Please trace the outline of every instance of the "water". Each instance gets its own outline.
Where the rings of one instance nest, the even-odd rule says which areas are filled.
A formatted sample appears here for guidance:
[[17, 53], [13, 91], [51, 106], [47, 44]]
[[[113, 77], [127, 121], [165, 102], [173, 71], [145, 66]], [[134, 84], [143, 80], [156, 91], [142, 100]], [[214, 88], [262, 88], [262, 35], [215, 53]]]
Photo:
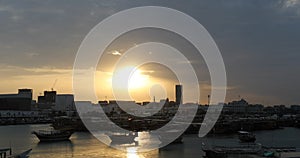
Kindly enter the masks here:
[[[226, 135], [210, 136], [203, 138], [199, 138], [195, 135], [188, 135], [183, 138], [184, 143], [171, 145], [161, 150], [156, 150], [145, 153], [128, 153], [116, 150], [103, 144], [100, 142], [90, 134], [86, 132], [77, 132], [73, 134], [69, 141], [46, 143], [40, 143], [36, 136], [31, 135], [31, 131], [41, 129], [49, 128], [49, 125], [18, 125], [14, 126], [0, 126], [0, 148], [12, 147], [14, 153], [18, 153], [31, 148], [33, 149], [30, 155], [31, 158], [46, 158], [84, 157], [95, 158], [104, 157], [108, 158], [112, 157], [117, 158], [167, 158], [198, 157], [202, 157], [203, 153], [201, 150], [202, 143], [210, 145], [238, 145], [238, 140], [237, 135]], [[292, 128], [287, 128], [271, 131], [261, 131], [255, 132], [256, 136], [258, 142], [268, 146], [295, 146], [296, 148], [300, 148], [300, 129]]]

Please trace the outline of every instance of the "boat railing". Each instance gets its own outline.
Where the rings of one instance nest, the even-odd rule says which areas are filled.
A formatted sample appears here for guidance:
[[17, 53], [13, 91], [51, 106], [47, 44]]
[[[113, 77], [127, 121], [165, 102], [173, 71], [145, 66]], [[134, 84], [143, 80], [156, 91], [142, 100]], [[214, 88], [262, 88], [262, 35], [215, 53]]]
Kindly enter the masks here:
[[279, 152], [295, 152], [296, 151], [296, 147], [271, 147], [263, 146], [263, 149], [268, 150], [273, 150]]
[[254, 151], [259, 151], [263, 149], [261, 148], [263, 148], [261, 144], [247, 144], [249, 145], [235, 146], [214, 146], [213, 149], [217, 151], [229, 150], [234, 151], [246, 151], [244, 150], [251, 151], [249, 150]]
[[6, 158], [8, 156], [12, 155], [12, 149], [10, 148], [6, 148], [4, 149], [0, 149], [0, 158]]
[[56, 130], [39, 130], [35, 133], [46, 135], [51, 135], [60, 134], [66, 131]]

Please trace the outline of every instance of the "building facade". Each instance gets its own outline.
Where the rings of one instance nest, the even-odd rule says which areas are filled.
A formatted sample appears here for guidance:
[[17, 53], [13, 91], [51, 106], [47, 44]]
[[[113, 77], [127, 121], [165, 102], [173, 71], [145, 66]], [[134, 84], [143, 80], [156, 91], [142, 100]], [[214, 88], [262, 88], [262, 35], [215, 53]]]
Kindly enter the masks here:
[[55, 104], [52, 108], [54, 111], [62, 111], [60, 112], [72, 111], [76, 110], [74, 100], [74, 96], [71, 94], [58, 94], [60, 95], [56, 95]]
[[32, 106], [32, 89], [19, 89], [17, 94], [0, 94], [0, 110], [7, 110], [24, 111], [30, 111]]

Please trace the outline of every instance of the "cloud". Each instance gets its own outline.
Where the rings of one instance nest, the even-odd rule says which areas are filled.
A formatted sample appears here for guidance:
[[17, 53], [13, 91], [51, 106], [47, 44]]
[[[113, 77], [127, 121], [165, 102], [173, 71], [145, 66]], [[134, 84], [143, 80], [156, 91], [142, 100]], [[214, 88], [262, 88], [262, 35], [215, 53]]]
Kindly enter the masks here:
[[284, 11], [282, 12], [287, 13], [290, 15], [288, 16], [299, 18], [300, 14], [300, 1], [298, 0], [280, 0], [279, 3], [281, 7], [280, 11]]
[[0, 5], [0, 12], [13, 12], [14, 10], [11, 6], [7, 5]]
[[117, 56], [121, 56], [122, 55], [119, 51], [115, 50], [113, 51], [111, 51], [110, 54]]
[[27, 68], [15, 66], [7, 65], [0, 64], [0, 79], [17, 78], [29, 77], [40, 76], [59, 75], [71, 75], [72, 70], [70, 69], [57, 69], [49, 67], [37, 68]]
[[[0, 66], [1, 78], [5, 78], [25, 76], [35, 77], [39, 75], [53, 74], [54, 76], [68, 73], [72, 68], [78, 47], [85, 36], [100, 21], [118, 11], [134, 7], [149, 5], [163, 6], [177, 9], [191, 16], [197, 20], [209, 31], [219, 47], [224, 59], [228, 77], [228, 84], [236, 88], [230, 90], [229, 95], [236, 95], [235, 93], [251, 94], [251, 101], [255, 103], [255, 96], [272, 96], [288, 103], [300, 102], [297, 89], [300, 85], [298, 81], [300, 69], [299, 62], [300, 56], [299, 52], [300, 30], [300, 0], [279, 0], [271, 1], [251, 0], [247, 1], [243, 0], [216, 1], [212, 0], [203, 1], [195, 0], [183, 3], [177, 0], [162, 1], [158, 0], [150, 1], [143, 0], [137, 1], [116, 1], [112, 0], [102, 1], [86, 1], [74, 0], [71, 4], [68, 0], [40, 1], [24, 1], [2, 0], [0, 4], [0, 18], [1, 22], [0, 33], [0, 63], [8, 66]], [[105, 54], [109, 58], [103, 58], [106, 65], [102, 67], [105, 71], [110, 68], [112, 63], [127, 50], [137, 44], [147, 41], [156, 41], [171, 44], [180, 51], [187, 54], [188, 58], [195, 67], [198, 75], [202, 77], [201, 81], [210, 79], [205, 66], [205, 62], [201, 61], [199, 56], [195, 56], [192, 46], [183, 40], [176, 39], [181, 37], [160, 32], [156, 30], [132, 33], [131, 36], [124, 36], [123, 41], [107, 50], [115, 50]], [[174, 74], [167, 70], [163, 70], [158, 67], [148, 67], [144, 73], [157, 78], [172, 79]], [[179, 71], [184, 73], [184, 69]]]
[[296, 7], [294, 6], [299, 7], [300, 3], [300, 1], [298, 0], [285, 0], [281, 1], [283, 2], [285, 7]]

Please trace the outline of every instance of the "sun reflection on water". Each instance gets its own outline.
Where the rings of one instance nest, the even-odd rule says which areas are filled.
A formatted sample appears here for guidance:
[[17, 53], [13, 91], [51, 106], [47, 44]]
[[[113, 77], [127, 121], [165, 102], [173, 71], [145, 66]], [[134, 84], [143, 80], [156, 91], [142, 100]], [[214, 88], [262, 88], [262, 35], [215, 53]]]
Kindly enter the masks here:
[[133, 147], [131, 148], [127, 148], [127, 158], [140, 158], [140, 157], [137, 152], [137, 149]]
[[127, 152], [127, 158], [140, 158], [140, 157], [137, 153], [133, 153]]

